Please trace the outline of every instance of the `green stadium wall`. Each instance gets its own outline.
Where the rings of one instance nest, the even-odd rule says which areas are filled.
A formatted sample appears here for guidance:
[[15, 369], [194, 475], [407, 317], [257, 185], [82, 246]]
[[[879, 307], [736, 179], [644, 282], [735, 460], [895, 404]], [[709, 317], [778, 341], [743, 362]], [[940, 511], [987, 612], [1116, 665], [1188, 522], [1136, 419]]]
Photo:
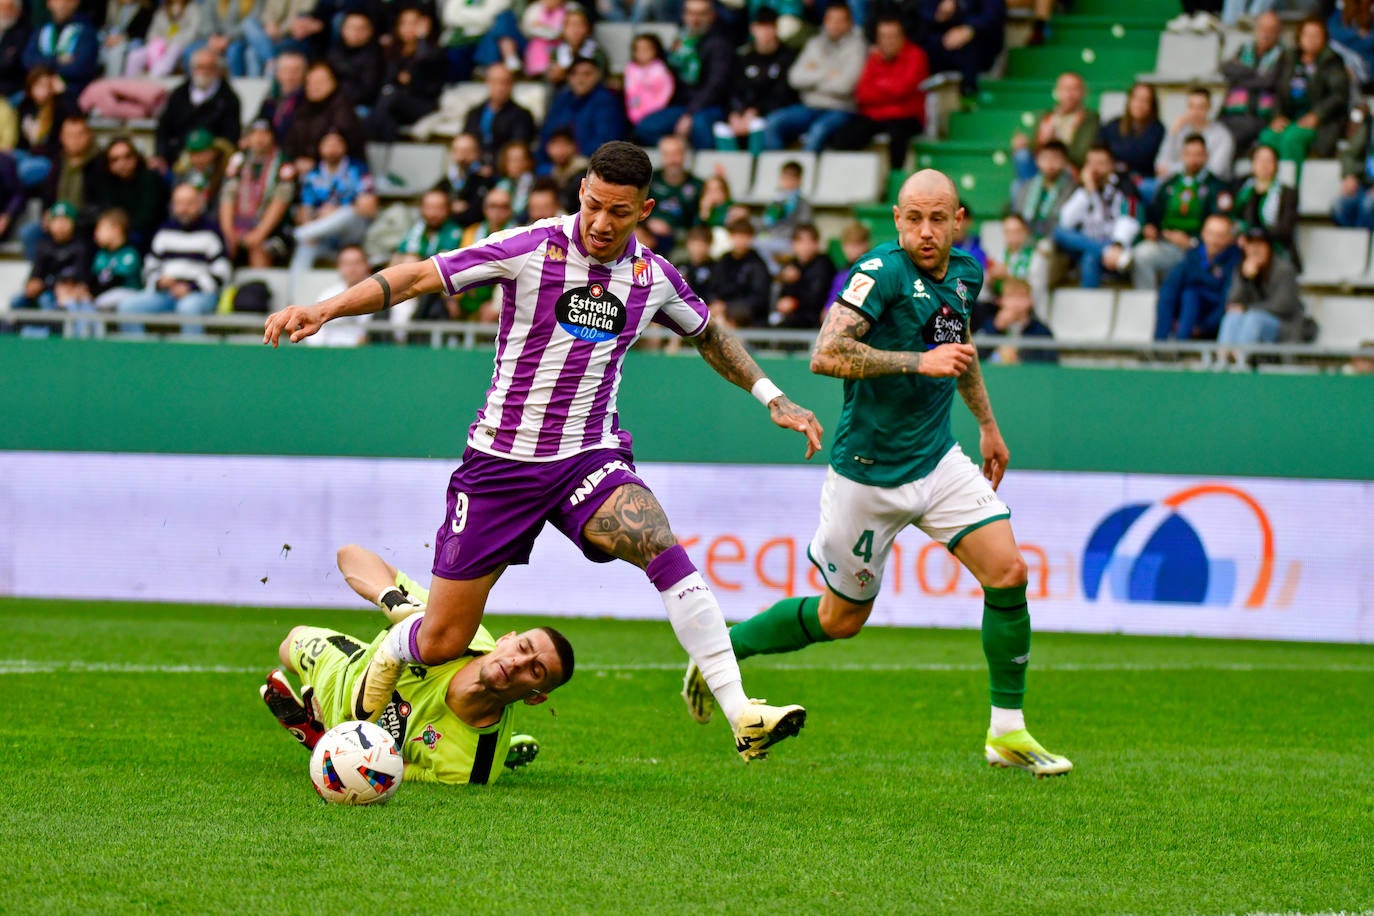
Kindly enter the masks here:
[[[0, 378], [6, 403], [0, 437], [2, 450], [424, 458], [455, 456], [489, 382], [492, 352], [390, 347], [337, 350], [204, 344], [59, 341], [0, 339]], [[1374, 385], [1366, 378], [988, 366], [985, 371], [993, 404], [1013, 454], [1012, 467], [1024, 469], [1367, 480], [1374, 476]], [[674, 356], [631, 354], [619, 396], [623, 424], [635, 434], [636, 455], [641, 461], [735, 464], [795, 464], [803, 451], [797, 436], [774, 429], [748, 394], [728, 388], [691, 354]], [[804, 358], [765, 359], [765, 370], [792, 398], [816, 410], [827, 429], [833, 429], [840, 405], [841, 384], [811, 375]], [[977, 454], [977, 430], [966, 410], [955, 408], [956, 431], [969, 454]]]

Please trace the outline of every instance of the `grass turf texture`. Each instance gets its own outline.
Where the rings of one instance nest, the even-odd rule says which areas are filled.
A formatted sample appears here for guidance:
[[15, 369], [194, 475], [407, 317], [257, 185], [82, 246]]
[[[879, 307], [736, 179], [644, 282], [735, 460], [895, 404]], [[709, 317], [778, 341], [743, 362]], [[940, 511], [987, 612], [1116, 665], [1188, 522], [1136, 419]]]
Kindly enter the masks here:
[[[1066, 778], [1038, 781], [1021, 771], [992, 770], [981, 760], [987, 686], [976, 631], [873, 630], [850, 642], [745, 663], [746, 688], [755, 695], [809, 705], [810, 725], [761, 764], [742, 765], [720, 720], [702, 728], [689, 721], [679, 699], [681, 653], [666, 623], [559, 620], [578, 650], [578, 675], [544, 707], [522, 710], [519, 727], [544, 743], [537, 762], [487, 788], [404, 785], [389, 805], [371, 808], [324, 806], [309, 786], [306, 755], [272, 722], [255, 691], [289, 625], [311, 622], [370, 637], [381, 617], [363, 613], [4, 600], [0, 606], [8, 637], [0, 672], [9, 709], [3, 727], [8, 808], [0, 822], [0, 913], [153, 909], [182, 912], [305, 912], [372, 907], [389, 912], [739, 911], [1139, 913], [1352, 910], [1374, 905], [1374, 740], [1361, 714], [1374, 690], [1374, 661], [1367, 647], [1037, 634], [1028, 709], [1033, 732], [1079, 767]], [[491, 618], [493, 633], [531, 625], [529, 619]]]

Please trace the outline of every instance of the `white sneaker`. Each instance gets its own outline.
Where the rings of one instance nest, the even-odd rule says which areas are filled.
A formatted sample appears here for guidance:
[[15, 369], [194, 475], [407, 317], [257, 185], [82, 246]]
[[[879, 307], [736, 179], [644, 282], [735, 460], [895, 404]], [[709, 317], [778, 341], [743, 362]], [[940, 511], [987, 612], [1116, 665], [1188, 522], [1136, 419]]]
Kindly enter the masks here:
[[1215, 15], [1205, 12], [1197, 12], [1191, 17], [1190, 26], [1192, 31], [1200, 33], [1206, 33], [1212, 31], [1220, 31], [1222, 27], [1222, 23]]
[[798, 734], [805, 724], [806, 712], [803, 707], [795, 704], [781, 707], [768, 705], [764, 700], [752, 699], [733, 728], [736, 750], [745, 761], [767, 758], [768, 749], [780, 741]]

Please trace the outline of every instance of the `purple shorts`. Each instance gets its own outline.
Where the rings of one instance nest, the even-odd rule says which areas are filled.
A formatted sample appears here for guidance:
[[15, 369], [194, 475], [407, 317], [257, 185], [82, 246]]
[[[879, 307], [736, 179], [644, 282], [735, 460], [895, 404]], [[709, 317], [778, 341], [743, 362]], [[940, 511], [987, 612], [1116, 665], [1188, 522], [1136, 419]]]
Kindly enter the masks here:
[[552, 522], [594, 562], [607, 562], [615, 558], [582, 540], [582, 529], [616, 487], [631, 483], [647, 487], [637, 474], [629, 449], [596, 449], [554, 462], [525, 462], [494, 456], [468, 448], [448, 487], [446, 515], [436, 535], [433, 575], [450, 580], [467, 580], [483, 577], [503, 566], [528, 564], [532, 547], [545, 522]]

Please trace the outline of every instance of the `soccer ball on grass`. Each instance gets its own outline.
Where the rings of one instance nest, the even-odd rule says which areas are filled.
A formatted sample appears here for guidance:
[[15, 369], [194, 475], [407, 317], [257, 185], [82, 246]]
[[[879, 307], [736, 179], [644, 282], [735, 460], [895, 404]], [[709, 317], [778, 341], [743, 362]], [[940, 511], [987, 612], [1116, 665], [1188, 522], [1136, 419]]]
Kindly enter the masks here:
[[310, 775], [316, 791], [327, 802], [352, 805], [361, 805], [385, 801], [393, 795], [402, 782], [403, 760], [390, 734], [376, 724], [360, 721], [349, 721], [336, 726], [321, 736], [312, 753], [310, 764]]

